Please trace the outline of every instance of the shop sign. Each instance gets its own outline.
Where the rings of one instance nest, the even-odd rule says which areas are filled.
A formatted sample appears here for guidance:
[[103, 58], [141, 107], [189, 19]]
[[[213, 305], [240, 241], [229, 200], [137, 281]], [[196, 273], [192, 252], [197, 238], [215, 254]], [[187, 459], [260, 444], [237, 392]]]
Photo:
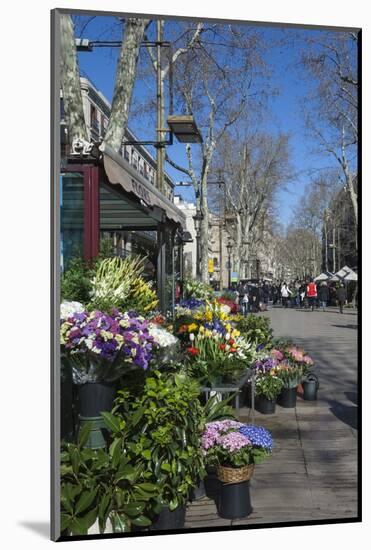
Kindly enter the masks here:
[[214, 271], [214, 264], [213, 259], [209, 259], [208, 262], [208, 271], [209, 273], [213, 273]]

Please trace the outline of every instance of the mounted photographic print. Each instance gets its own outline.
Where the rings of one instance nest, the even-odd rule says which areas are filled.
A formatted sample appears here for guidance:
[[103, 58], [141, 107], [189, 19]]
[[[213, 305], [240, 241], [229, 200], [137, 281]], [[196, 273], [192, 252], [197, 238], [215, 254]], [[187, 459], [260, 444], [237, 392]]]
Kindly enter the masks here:
[[360, 29], [265, 23], [58, 9], [52, 11], [52, 230], [53, 252], [52, 369], [52, 539], [61, 541], [360, 521], [358, 410], [358, 362], [359, 190]]

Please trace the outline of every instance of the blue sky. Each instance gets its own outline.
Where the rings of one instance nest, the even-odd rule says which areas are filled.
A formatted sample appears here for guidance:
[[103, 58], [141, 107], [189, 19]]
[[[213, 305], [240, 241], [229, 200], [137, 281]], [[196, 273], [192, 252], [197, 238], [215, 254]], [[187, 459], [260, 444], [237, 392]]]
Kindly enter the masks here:
[[[287, 40], [283, 43], [279, 40], [283, 37], [281, 29], [266, 27], [263, 31], [264, 38], [271, 46], [265, 56], [265, 60], [271, 72], [270, 85], [278, 91], [278, 95], [271, 96], [268, 102], [266, 119], [264, 123], [265, 129], [271, 132], [281, 131], [289, 134], [289, 149], [291, 164], [296, 175], [294, 180], [287, 185], [285, 190], [279, 192], [276, 206], [280, 213], [280, 222], [285, 226], [293, 219], [298, 202], [303, 194], [305, 187], [320, 170], [335, 166], [333, 159], [312, 153], [316, 146], [306, 132], [301, 111], [301, 103], [308, 89], [308, 81], [303, 78], [298, 69], [298, 42]], [[79, 62], [81, 74], [90, 78], [97, 88], [111, 101], [113, 93], [117, 55], [120, 49], [97, 48], [91, 53], [79, 53]], [[94, 40], [113, 40], [121, 38], [121, 29], [116, 18], [108, 16], [100, 16], [89, 22], [89, 18], [79, 18], [77, 22], [77, 35]], [[154, 139], [154, 132], [147, 130], [153, 126], [142, 116], [139, 125], [137, 118], [129, 120], [129, 126], [140, 139]], [[187, 166], [184, 146], [175, 142], [168, 154], [178, 163]], [[300, 37], [316, 34], [322, 31], [285, 29], [285, 38], [290, 38], [290, 34]], [[165, 168], [175, 181], [186, 180], [186, 176], [177, 171], [167, 164]], [[189, 200], [193, 198], [193, 189], [180, 187], [177, 192]], [[146, 92], [140, 85], [136, 85], [134, 94], [138, 100]], [[81, 34], [82, 25], [88, 23]]]

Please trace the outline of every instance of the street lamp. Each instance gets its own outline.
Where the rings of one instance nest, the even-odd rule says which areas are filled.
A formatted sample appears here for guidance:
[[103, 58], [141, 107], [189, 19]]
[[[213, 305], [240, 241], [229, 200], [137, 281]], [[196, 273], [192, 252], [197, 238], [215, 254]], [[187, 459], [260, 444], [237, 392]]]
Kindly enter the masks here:
[[228, 258], [228, 289], [232, 288], [231, 287], [231, 257], [232, 247], [232, 243], [229, 241], [226, 248], [227, 248]]
[[177, 138], [179, 142], [184, 143], [202, 143], [202, 137], [192, 115], [170, 115], [167, 120], [168, 125], [171, 131]]
[[193, 219], [195, 223], [196, 237], [196, 274], [197, 278], [200, 278], [201, 274], [200, 265], [200, 233], [201, 223], [203, 219], [203, 215], [198, 209], [194, 217], [193, 215]]

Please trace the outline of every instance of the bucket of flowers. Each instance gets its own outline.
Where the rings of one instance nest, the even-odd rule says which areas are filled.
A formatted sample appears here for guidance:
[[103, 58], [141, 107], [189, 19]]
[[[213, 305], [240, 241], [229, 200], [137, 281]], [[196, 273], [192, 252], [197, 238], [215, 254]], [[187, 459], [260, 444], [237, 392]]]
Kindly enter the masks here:
[[189, 344], [186, 350], [188, 357], [188, 370], [191, 375], [199, 379], [200, 383], [210, 385], [229, 382], [234, 382], [240, 379], [245, 373], [247, 368], [255, 357], [255, 351], [254, 346], [242, 337], [238, 330], [234, 329], [228, 324], [225, 325], [219, 321], [211, 321], [211, 322], [200, 325], [197, 333], [189, 332]]
[[257, 397], [256, 404], [256, 409], [263, 414], [272, 414], [275, 412], [276, 400], [283, 388], [283, 383], [282, 379], [278, 377], [274, 370], [274, 369], [278, 364], [278, 360], [272, 357], [266, 357], [256, 361], [253, 366], [255, 377], [255, 392]]
[[295, 346], [291, 346], [285, 349], [285, 355], [293, 362], [300, 366], [302, 370], [302, 375], [301, 384], [303, 391], [303, 396], [304, 400], [317, 400], [317, 393], [319, 385], [318, 377], [311, 371], [311, 367], [313, 367], [314, 363], [313, 359], [301, 348]]
[[150, 334], [148, 321], [133, 312], [122, 313], [114, 309], [110, 315], [96, 310], [91, 312], [77, 307], [69, 311], [64, 310], [60, 330], [60, 337], [63, 355], [72, 370], [72, 381], [78, 386], [80, 417], [80, 423], [92, 422], [92, 428], [87, 445], [93, 448], [105, 447], [105, 442], [101, 430], [104, 426], [100, 413], [111, 410], [116, 391], [115, 384], [120, 377], [132, 369], [146, 370], [152, 357], [152, 351], [154, 344], [154, 337]]
[[253, 475], [255, 464], [259, 463], [272, 453], [273, 440], [269, 431], [262, 427], [244, 424], [233, 420], [227, 419], [206, 424], [201, 443], [206, 465], [216, 467], [217, 475], [220, 482], [220, 488], [217, 505], [219, 515], [224, 518], [233, 519], [248, 516], [252, 511], [249, 488], [249, 481]]

